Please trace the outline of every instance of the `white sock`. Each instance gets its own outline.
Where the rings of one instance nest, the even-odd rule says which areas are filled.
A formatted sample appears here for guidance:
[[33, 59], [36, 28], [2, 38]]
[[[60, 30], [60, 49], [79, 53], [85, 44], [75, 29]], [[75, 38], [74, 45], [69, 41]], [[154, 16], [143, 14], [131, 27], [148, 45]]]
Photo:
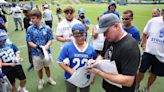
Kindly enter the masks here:
[[19, 89], [22, 90], [26, 87], [20, 87], [19, 85]]

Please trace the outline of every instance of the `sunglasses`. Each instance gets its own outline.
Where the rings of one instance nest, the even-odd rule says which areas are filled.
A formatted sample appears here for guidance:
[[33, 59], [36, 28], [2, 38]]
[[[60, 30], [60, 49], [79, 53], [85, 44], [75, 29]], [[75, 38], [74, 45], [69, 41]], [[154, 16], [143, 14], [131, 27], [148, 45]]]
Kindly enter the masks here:
[[70, 15], [74, 14], [72, 12], [68, 12], [64, 14], [66, 14], [66, 15], [70, 14]]
[[130, 20], [132, 18], [122, 18], [122, 20]]

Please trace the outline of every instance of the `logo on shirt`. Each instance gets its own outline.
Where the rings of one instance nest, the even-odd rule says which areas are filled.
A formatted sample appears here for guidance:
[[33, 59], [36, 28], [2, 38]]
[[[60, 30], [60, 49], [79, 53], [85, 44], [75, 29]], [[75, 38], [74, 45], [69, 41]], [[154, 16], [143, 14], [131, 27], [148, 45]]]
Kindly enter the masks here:
[[111, 61], [113, 50], [113, 46], [110, 46], [109, 49], [108, 48], [105, 54], [105, 59], [110, 59]]
[[160, 31], [159, 37], [162, 38], [164, 37], [164, 29], [163, 27]]

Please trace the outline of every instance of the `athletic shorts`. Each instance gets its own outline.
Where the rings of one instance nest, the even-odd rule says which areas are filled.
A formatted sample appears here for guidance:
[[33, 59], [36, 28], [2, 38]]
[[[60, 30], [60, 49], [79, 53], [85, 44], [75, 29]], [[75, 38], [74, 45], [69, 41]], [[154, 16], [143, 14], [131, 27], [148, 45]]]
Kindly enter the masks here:
[[34, 56], [32, 57], [33, 61], [33, 63], [35, 70], [39, 71], [40, 70], [44, 68], [44, 67], [48, 67], [52, 64], [53, 58], [52, 60], [52, 56], [53, 55], [49, 54], [50, 60], [49, 61], [45, 61], [41, 58], [38, 56]]
[[16, 78], [20, 80], [25, 80], [26, 78], [25, 74], [21, 65], [16, 65], [18, 66], [13, 67], [13, 69], [9, 71], [5, 72], [3, 72], [7, 77], [12, 85], [13, 83], [14, 85], [15, 81]]
[[145, 73], [147, 70], [148, 69], [150, 68], [151, 69], [151, 73], [152, 73], [158, 76], [164, 76], [164, 70], [163, 72], [164, 68], [164, 63], [161, 62], [155, 57], [156, 56], [145, 52], [144, 53], [142, 56], [141, 65], [139, 71], [140, 72]]
[[[77, 89], [78, 87], [72, 84], [65, 80], [66, 88], [66, 92], [77, 92]], [[80, 88], [79, 87], [80, 92], [89, 92], [90, 88], [90, 86], [86, 86], [88, 87]]]

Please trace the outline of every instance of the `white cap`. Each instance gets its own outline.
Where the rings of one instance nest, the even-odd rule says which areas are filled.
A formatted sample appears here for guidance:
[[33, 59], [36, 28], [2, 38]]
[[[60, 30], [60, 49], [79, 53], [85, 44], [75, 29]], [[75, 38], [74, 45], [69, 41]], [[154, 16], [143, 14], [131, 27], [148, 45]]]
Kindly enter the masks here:
[[49, 8], [49, 6], [50, 5], [46, 4], [45, 3], [44, 8]]

